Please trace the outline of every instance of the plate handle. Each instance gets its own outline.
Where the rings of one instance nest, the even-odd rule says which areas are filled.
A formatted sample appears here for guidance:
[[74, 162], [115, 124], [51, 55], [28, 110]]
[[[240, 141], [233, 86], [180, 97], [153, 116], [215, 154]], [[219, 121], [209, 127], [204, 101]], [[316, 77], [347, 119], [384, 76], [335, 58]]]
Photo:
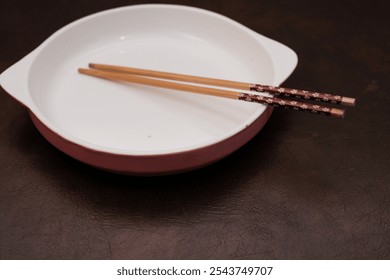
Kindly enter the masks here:
[[35, 56], [34, 52], [32, 52], [10, 67], [0, 74], [0, 86], [12, 97], [28, 108], [32, 102], [28, 87], [28, 77], [31, 65], [33, 60]]

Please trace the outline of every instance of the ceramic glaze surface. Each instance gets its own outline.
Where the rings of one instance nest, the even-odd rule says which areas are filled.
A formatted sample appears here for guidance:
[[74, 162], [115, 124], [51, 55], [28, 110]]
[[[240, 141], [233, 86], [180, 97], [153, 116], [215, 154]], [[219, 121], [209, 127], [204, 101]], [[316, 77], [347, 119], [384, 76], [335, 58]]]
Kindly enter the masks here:
[[[77, 21], [59, 30], [29, 55], [6, 71], [0, 78], [1, 85], [18, 100], [28, 107], [41, 124], [64, 140], [97, 152], [130, 156], [150, 156], [174, 154], [192, 151], [222, 142], [239, 133], [260, 118], [265, 111], [265, 105], [131, 84], [108, 81], [82, 75], [77, 72], [78, 67], [86, 67], [90, 62], [126, 66], [217, 78], [276, 85], [286, 79], [293, 70], [297, 61], [295, 53], [281, 44], [262, 36], [223, 16], [200, 9], [173, 5], [140, 5], [115, 9], [95, 14]], [[14, 82], [21, 79], [27, 80], [21, 84]], [[250, 139], [241, 139], [242, 144]], [[224, 148], [225, 154], [230, 153]]]
[[222, 139], [256, 118], [265, 106], [212, 97], [142, 86], [115, 83], [83, 76], [77, 73], [77, 68], [95, 62], [130, 66], [213, 77], [249, 81], [273, 82], [274, 74], [272, 62], [269, 56], [253, 37], [243, 32], [236, 26], [207, 14], [197, 14], [190, 10], [184, 10], [177, 14], [175, 10], [162, 13], [157, 9], [150, 9], [141, 14], [137, 8], [128, 12], [119, 12], [85, 21], [71, 28], [56, 38], [42, 50], [32, 65], [29, 82], [33, 101], [43, 114], [58, 129], [83, 141], [104, 148], [139, 153], [151, 154], [185, 150]]

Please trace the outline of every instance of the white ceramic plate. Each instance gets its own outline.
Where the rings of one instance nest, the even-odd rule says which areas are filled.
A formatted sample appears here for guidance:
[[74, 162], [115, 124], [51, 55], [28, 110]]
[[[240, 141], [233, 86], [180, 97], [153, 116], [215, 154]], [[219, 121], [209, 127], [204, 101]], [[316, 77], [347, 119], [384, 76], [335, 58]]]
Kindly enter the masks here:
[[[196, 168], [215, 161], [237, 149], [257, 133], [267, 120], [271, 111], [266, 114], [266, 106], [252, 103], [136, 85], [115, 83], [78, 74], [76, 69], [87, 66], [89, 62], [119, 65], [266, 84], [278, 85], [288, 77], [296, 66], [297, 58], [294, 52], [287, 47], [254, 32], [236, 22], [215, 13], [196, 8], [172, 5], [137, 5], [110, 10], [89, 16], [66, 26], [54, 34], [29, 55], [4, 72], [0, 77], [1, 86], [29, 109], [34, 122], [43, 135], [53, 144], [73, 157], [100, 168], [118, 172], [141, 174], [157, 174], [181, 171]], [[257, 119], [258, 123], [250, 132], [243, 133], [248, 127], [253, 126]], [[206, 156], [196, 153], [210, 147]], [[236, 143], [229, 143], [228, 139], [235, 139]], [[118, 158], [122, 158], [122, 163], [118, 163]]]

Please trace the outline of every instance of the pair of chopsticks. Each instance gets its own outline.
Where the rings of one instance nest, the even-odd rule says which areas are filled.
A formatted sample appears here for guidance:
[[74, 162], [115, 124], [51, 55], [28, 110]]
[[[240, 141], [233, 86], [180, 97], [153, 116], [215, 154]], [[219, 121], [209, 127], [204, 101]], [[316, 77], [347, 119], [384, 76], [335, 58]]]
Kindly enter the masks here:
[[[344, 117], [345, 110], [292, 100], [280, 98], [281, 97], [293, 98], [318, 101], [349, 106], [354, 106], [355, 102], [354, 98], [347, 97], [325, 93], [321, 93], [273, 86], [210, 78], [158, 71], [119, 66], [89, 63], [89, 69], [83, 68], [78, 68], [79, 73], [115, 81], [127, 82], [182, 91], [228, 98], [259, 103], [272, 106], [325, 115], [339, 117]], [[240, 90], [256, 92], [255, 94], [245, 92], [233, 91]], [[200, 84], [212, 86], [212, 87], [199, 86], [193, 84]], [[235, 90], [222, 89], [220, 88], [229, 88]]]

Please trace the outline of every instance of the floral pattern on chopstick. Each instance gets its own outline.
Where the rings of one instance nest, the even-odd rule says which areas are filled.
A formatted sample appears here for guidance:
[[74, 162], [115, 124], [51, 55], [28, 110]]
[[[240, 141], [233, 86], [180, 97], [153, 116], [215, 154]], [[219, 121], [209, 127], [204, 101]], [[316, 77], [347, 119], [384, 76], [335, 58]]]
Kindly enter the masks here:
[[308, 100], [312, 100], [326, 102], [336, 104], [341, 104], [342, 100], [342, 97], [338, 95], [333, 95], [326, 93], [311, 92], [304, 90], [300, 90], [287, 88], [277, 87], [265, 85], [255, 84], [250, 84], [250, 91], [263, 92], [269, 92], [275, 95], [283, 97], [292, 97], [304, 99]]
[[316, 114], [331, 115], [331, 109], [327, 107], [322, 106], [313, 104], [309, 104], [296, 101], [287, 100], [276, 98], [263, 96], [259, 95], [244, 93], [240, 93], [237, 99], [252, 102], [259, 103], [276, 107], [280, 107], [300, 111], [304, 111]]

